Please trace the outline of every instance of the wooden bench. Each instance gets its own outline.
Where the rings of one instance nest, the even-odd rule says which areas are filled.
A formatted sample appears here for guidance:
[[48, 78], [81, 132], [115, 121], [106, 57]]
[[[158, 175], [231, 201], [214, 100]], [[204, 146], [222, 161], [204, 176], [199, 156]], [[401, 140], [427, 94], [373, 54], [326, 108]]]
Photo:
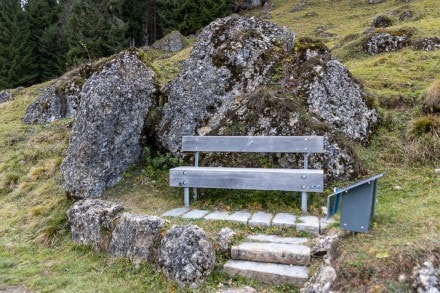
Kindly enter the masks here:
[[[247, 189], [262, 190], [295, 191], [302, 192], [302, 211], [307, 212], [307, 192], [323, 192], [324, 179], [323, 170], [313, 169], [308, 169], [308, 156], [312, 153], [324, 153], [323, 137], [319, 136], [183, 136], [181, 151], [191, 151], [195, 153], [194, 166], [177, 167], [170, 170], [170, 187], [184, 187], [184, 206], [189, 208], [189, 188], [194, 188], [194, 199], [197, 199], [197, 188]], [[199, 167], [199, 152], [232, 152], [275, 153], [300, 153], [304, 155], [304, 169], [250, 168], [212, 167]]]

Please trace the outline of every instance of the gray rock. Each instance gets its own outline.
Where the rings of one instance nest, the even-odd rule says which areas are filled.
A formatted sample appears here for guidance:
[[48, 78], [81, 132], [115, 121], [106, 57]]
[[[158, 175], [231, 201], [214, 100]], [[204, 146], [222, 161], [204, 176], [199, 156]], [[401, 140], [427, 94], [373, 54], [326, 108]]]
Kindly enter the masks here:
[[377, 4], [385, 2], [387, 0], [368, 0], [368, 3], [371, 4]]
[[439, 49], [440, 49], [440, 37], [433, 37], [429, 38], [424, 38], [413, 40], [411, 43], [411, 47], [417, 50], [432, 51]]
[[78, 244], [91, 244], [95, 250], [100, 250], [107, 251], [114, 225], [115, 220], [118, 216], [118, 214], [123, 208], [121, 205], [110, 202], [97, 199], [88, 199], [77, 202], [68, 209], [67, 215], [71, 230], [71, 236], [73, 241]]
[[175, 52], [179, 51], [183, 49], [183, 35], [178, 31], [173, 31], [162, 38], [162, 39], [158, 40], [152, 44], [153, 48], [165, 51]]
[[81, 101], [76, 118], [74, 122], [67, 155], [61, 166], [63, 185], [69, 196], [76, 198], [98, 198], [104, 190], [118, 182], [127, 168], [138, 161], [142, 153], [141, 137], [145, 127], [145, 120], [149, 111], [155, 104], [157, 88], [154, 71], [137, 58], [138, 51], [132, 49], [116, 55], [101, 66], [100, 70], [94, 73], [83, 86], [80, 96]]
[[410, 44], [410, 38], [412, 35], [411, 31], [407, 31], [403, 30], [398, 32], [379, 31], [372, 30], [367, 32], [367, 36], [364, 45], [364, 50], [369, 54], [377, 54], [385, 52], [389, 52], [398, 51]]
[[406, 10], [404, 11], [400, 14], [399, 19], [401, 21], [405, 21], [411, 19], [413, 16], [413, 12], [409, 10]]
[[1, 90], [0, 93], [0, 103], [3, 103], [8, 101], [12, 99], [12, 95], [9, 91], [5, 90]]
[[110, 255], [126, 257], [130, 259], [137, 265], [144, 261], [151, 263], [156, 263], [158, 259], [158, 253], [162, 237], [161, 234], [161, 230], [164, 225], [164, 221], [160, 217], [139, 215], [123, 213], [113, 232], [108, 251]]
[[378, 28], [382, 28], [391, 26], [392, 24], [392, 23], [391, 19], [387, 16], [381, 15], [379, 15], [375, 17], [372, 24], [372, 27]]
[[337, 276], [334, 268], [330, 266], [321, 266], [308, 282], [305, 283], [303, 287], [300, 291], [302, 293], [316, 293], [314, 292], [326, 293], [330, 292], [331, 286]]
[[264, 62], [265, 53], [269, 53], [276, 43], [282, 36], [282, 29], [273, 24], [257, 19], [241, 18], [236, 16], [216, 20], [206, 27], [199, 35], [188, 60], [185, 61], [178, 77], [165, 86], [165, 93], [169, 102], [164, 106], [163, 115], [159, 129], [161, 143], [174, 154], [178, 152], [182, 135], [206, 134], [209, 130], [205, 125], [208, 120], [211, 127], [217, 127], [227, 111], [233, 108], [239, 97], [246, 93], [252, 92], [268, 78], [269, 72], [273, 65], [272, 61]]
[[313, 241], [315, 245], [313, 247], [311, 253], [314, 255], [320, 255], [327, 254], [330, 250], [334, 242], [339, 238], [340, 234], [338, 233], [330, 233], [332, 234], [327, 234], [321, 235], [315, 238]]
[[59, 78], [45, 89], [27, 109], [25, 115], [22, 119], [23, 123], [30, 124], [37, 123], [42, 124], [65, 118], [75, 118], [80, 104], [80, 93], [85, 82], [93, 70], [91, 65], [84, 65], [83, 67], [71, 71]]
[[248, 286], [244, 286], [246, 287], [236, 288], [221, 289], [216, 293], [258, 293], [258, 292], [255, 288]]
[[215, 262], [215, 254], [213, 246], [208, 240], [203, 230], [195, 225], [189, 225], [187, 226], [177, 226], [170, 229], [162, 240], [161, 245], [159, 259], [159, 264], [167, 277], [175, 281], [181, 286], [187, 286], [194, 288], [198, 286], [211, 273], [214, 268]]
[[440, 267], [435, 267], [433, 263], [429, 260], [424, 262], [422, 266], [416, 266], [413, 270], [413, 282], [412, 286], [415, 292], [424, 293], [440, 293], [440, 282], [439, 278], [440, 274]]
[[238, 234], [231, 229], [227, 227], [223, 227], [219, 232], [217, 236], [217, 240], [218, 250], [222, 252], [227, 252], [232, 242], [236, 236]]
[[[339, 62], [333, 59], [324, 44], [305, 41], [298, 47], [305, 48], [294, 51], [286, 49], [284, 38], [286, 34], [284, 30], [274, 25], [258, 19], [231, 16], [213, 22], [202, 31], [188, 60], [184, 63], [178, 77], [166, 85], [165, 92], [167, 99], [158, 131], [160, 144], [173, 153], [178, 156], [182, 135], [326, 135], [326, 156], [312, 156], [309, 164], [311, 168], [325, 168], [327, 180], [338, 179], [343, 180], [355, 178], [361, 172], [362, 168], [354, 152], [347, 144], [339, 142], [337, 136], [341, 133], [354, 141], [367, 142], [377, 121], [376, 111], [367, 107], [366, 96], [359, 84], [354, 81], [345, 67]], [[282, 155], [267, 156], [273, 165], [289, 168], [299, 168], [302, 164], [302, 156]], [[234, 155], [233, 160], [244, 166], [258, 167], [259, 160], [252, 161], [248, 156]], [[224, 157], [211, 154], [204, 157], [204, 164], [222, 166]], [[274, 79], [278, 79], [279, 85], [278, 89], [273, 89]], [[284, 73], [276, 78], [276, 72], [281, 68]], [[282, 58], [289, 58], [290, 62], [285, 62]], [[306, 113], [302, 112], [305, 107]]]

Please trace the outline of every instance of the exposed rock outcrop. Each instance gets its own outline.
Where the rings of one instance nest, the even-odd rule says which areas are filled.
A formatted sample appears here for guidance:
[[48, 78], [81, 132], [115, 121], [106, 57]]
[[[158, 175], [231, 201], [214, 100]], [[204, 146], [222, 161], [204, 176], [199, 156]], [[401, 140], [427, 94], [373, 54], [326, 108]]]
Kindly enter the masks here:
[[[250, 18], [242, 18], [235, 16], [218, 20], [212, 23], [201, 32], [189, 58], [184, 64], [178, 77], [165, 86], [165, 91], [168, 101], [165, 105], [158, 133], [163, 147], [178, 155], [182, 135], [325, 135], [327, 139], [327, 147], [328, 153], [325, 158], [315, 160], [315, 167], [324, 162], [328, 179], [344, 179], [356, 177], [361, 169], [351, 149], [337, 138], [340, 133], [352, 140], [366, 143], [377, 120], [376, 113], [366, 104], [366, 96], [359, 84], [354, 81], [345, 67], [331, 56], [328, 50], [323, 44], [308, 40], [296, 40], [294, 50], [285, 49], [294, 41], [287, 42], [285, 30], [261, 20]], [[301, 166], [301, 160], [283, 156], [274, 159], [274, 164], [286, 167]], [[243, 159], [240, 163], [247, 164], [247, 160]]]
[[75, 118], [80, 104], [80, 92], [85, 82], [91, 73], [91, 65], [86, 65], [82, 67], [69, 72], [59, 78], [43, 91], [31, 105], [27, 109], [22, 121], [27, 124], [39, 123], [40, 124], [52, 122], [55, 120], [66, 118]]
[[414, 268], [413, 273], [413, 278], [414, 280], [412, 286], [416, 292], [438, 293], [440, 292], [440, 282], [439, 278], [440, 274], [440, 267], [435, 267], [431, 261], [425, 261], [422, 266], [418, 266]]
[[329, 293], [331, 288], [332, 283], [334, 282], [337, 276], [334, 268], [330, 266], [321, 266], [318, 270], [308, 282], [304, 286], [300, 291], [302, 293], [313, 293], [317, 292], [322, 293]]
[[187, 286], [193, 288], [197, 287], [214, 269], [215, 261], [215, 253], [212, 245], [208, 240], [203, 230], [197, 226], [191, 225], [186, 226], [177, 226], [170, 229], [162, 240], [160, 249], [159, 264], [167, 277], [175, 281], [181, 286]]
[[432, 51], [439, 49], [440, 49], [440, 37], [432, 37], [430, 38], [423, 38], [414, 40], [411, 42], [411, 46], [415, 49], [417, 50]]
[[8, 101], [12, 99], [12, 95], [9, 91], [5, 90], [1, 90], [0, 93], [0, 103], [3, 103]]
[[183, 49], [183, 35], [178, 31], [173, 31], [162, 38], [162, 39], [158, 40], [152, 44], [153, 48], [165, 51], [175, 52], [179, 51]]
[[370, 30], [366, 32], [366, 39], [364, 45], [364, 50], [369, 54], [379, 54], [379, 53], [396, 51], [400, 50], [404, 47], [409, 45], [412, 34], [411, 30], [392, 31], [376, 30]]
[[83, 87], [80, 94], [80, 106], [77, 112], [77, 117], [74, 122], [67, 155], [61, 166], [63, 181], [63, 186], [70, 196], [76, 198], [96, 198], [107, 188], [118, 182], [127, 168], [138, 161], [142, 153], [141, 138], [146, 118], [149, 111], [155, 104], [157, 87], [154, 71], [141, 61], [138, 57], [139, 52], [133, 49], [119, 54], [102, 64], [100, 69], [92, 74]]
[[391, 19], [387, 16], [381, 15], [379, 15], [375, 17], [372, 24], [372, 27], [377, 28], [383, 28], [388, 27], [392, 25], [392, 23]]
[[91, 244], [94, 249], [99, 250], [107, 251], [114, 225], [119, 212], [124, 208], [121, 205], [106, 201], [95, 199], [89, 199], [77, 202], [68, 209], [67, 215], [71, 230], [71, 236], [73, 241], [78, 244]]
[[126, 257], [130, 259], [137, 265], [144, 261], [150, 263], [156, 263], [158, 258], [158, 254], [161, 238], [162, 240], [161, 230], [164, 225], [164, 221], [160, 218], [152, 216], [147, 216], [125, 213], [120, 218], [113, 232], [108, 251], [110, 255]]

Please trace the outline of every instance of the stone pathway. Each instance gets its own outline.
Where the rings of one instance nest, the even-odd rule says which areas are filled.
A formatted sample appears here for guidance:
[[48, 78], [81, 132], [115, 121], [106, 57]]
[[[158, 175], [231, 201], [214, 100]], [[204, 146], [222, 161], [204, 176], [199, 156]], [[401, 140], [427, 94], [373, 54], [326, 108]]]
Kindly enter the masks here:
[[324, 218], [319, 218], [315, 216], [298, 216], [288, 213], [278, 213], [274, 215], [270, 213], [260, 212], [251, 213], [248, 211], [237, 211], [232, 213], [217, 211], [213, 211], [185, 208], [187, 207], [182, 207], [173, 209], [162, 214], [162, 217], [180, 217], [186, 219], [192, 219], [197, 220], [201, 219], [208, 220], [214, 220], [229, 221], [256, 226], [263, 226], [267, 227], [272, 226], [277, 226], [296, 227], [297, 230], [304, 231], [314, 234], [319, 234], [322, 229], [326, 228], [329, 224], [333, 223], [333, 220], [327, 220]]

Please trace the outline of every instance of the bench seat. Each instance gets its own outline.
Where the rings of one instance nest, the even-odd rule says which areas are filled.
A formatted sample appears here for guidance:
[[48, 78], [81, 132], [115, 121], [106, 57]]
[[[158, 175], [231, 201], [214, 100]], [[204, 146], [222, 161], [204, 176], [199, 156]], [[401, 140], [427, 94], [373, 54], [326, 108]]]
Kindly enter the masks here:
[[220, 167], [178, 167], [170, 170], [170, 186], [175, 187], [217, 188], [232, 189], [278, 190], [283, 191], [323, 192], [324, 179], [323, 170], [305, 169], [279, 169], [257, 168], [242, 168]]

